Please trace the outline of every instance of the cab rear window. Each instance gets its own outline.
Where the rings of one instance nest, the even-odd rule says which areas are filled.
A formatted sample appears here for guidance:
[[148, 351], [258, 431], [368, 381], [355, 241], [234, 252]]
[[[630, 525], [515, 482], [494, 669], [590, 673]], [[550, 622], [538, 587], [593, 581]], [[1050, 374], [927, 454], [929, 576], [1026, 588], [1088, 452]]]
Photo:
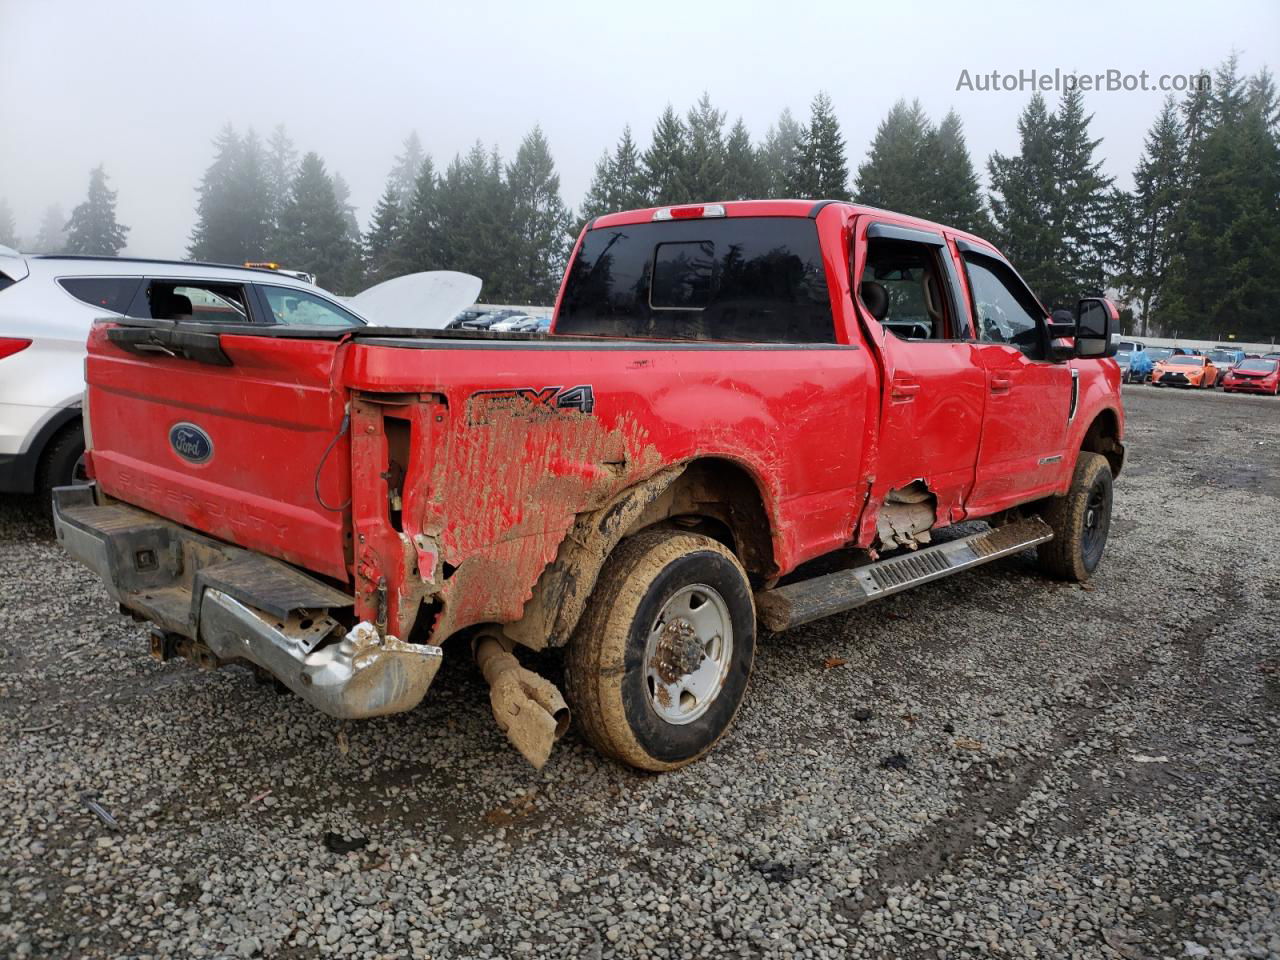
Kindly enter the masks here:
[[141, 278], [113, 277], [101, 278], [62, 278], [57, 281], [65, 290], [77, 299], [89, 305], [111, 312], [122, 314], [126, 312], [141, 282]]
[[791, 343], [835, 343], [833, 320], [816, 228], [812, 219], [764, 217], [666, 221], [589, 230], [570, 269], [556, 324], [557, 333], [649, 338]]

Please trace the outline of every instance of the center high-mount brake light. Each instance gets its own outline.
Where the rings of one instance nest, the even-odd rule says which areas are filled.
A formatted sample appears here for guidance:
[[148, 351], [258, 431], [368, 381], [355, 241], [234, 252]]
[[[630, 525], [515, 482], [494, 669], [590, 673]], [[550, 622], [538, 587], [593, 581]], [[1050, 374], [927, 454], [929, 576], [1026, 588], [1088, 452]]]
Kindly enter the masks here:
[[33, 340], [20, 338], [10, 338], [0, 337], [0, 360], [20, 352], [31, 344]]
[[656, 221], [713, 217], [725, 217], [726, 213], [724, 206], [720, 204], [671, 207], [660, 208], [654, 212], [652, 219]]

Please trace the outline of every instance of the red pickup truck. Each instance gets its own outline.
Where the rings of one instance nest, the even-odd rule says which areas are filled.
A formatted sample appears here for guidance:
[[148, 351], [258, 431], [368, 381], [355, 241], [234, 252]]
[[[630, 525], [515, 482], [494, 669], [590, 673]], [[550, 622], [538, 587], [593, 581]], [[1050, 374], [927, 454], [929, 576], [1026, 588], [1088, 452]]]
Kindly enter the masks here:
[[759, 624], [774, 632], [1033, 547], [1049, 574], [1084, 581], [1098, 565], [1108, 533], [1113, 481], [1123, 462], [1120, 372], [1111, 354], [1116, 311], [1105, 299], [1080, 300], [1073, 323], [1055, 323], [998, 249], [979, 237], [901, 215], [838, 202], [758, 201], [639, 210], [596, 218], [577, 239], [549, 335], [115, 319], [96, 324], [88, 341], [86, 425], [94, 484], [55, 491], [56, 533], [67, 549], [101, 577], [124, 612], [152, 622], [154, 656], [184, 655], [206, 666], [247, 662], [334, 717], [361, 718], [411, 709], [422, 699], [446, 649], [470, 646], [489, 681], [498, 725], [538, 765], [569, 720], [558, 689], [518, 664], [515, 650], [566, 646], [565, 692], [584, 736], [606, 754], [644, 770], [672, 769], [703, 755], [728, 728], [746, 692]]

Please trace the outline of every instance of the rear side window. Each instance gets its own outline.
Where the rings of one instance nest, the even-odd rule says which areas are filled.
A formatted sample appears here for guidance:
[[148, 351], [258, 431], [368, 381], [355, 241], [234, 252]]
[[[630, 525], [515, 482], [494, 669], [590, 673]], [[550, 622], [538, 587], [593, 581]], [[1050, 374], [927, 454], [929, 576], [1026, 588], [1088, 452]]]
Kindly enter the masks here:
[[77, 299], [91, 306], [115, 313], [122, 314], [126, 312], [141, 282], [141, 278], [114, 277], [102, 278], [59, 278], [58, 283], [69, 293]]
[[12, 285], [15, 281], [11, 278], [2, 272], [0, 272], [0, 291]]
[[136, 303], [131, 314], [144, 318], [195, 322], [213, 324], [250, 322], [251, 318], [245, 286], [241, 284], [210, 282], [191, 280], [150, 280], [147, 285], [145, 296]]
[[833, 320], [815, 222], [797, 218], [732, 218], [670, 221], [589, 230], [570, 269], [557, 321], [558, 333], [650, 338], [790, 343], [835, 343]]

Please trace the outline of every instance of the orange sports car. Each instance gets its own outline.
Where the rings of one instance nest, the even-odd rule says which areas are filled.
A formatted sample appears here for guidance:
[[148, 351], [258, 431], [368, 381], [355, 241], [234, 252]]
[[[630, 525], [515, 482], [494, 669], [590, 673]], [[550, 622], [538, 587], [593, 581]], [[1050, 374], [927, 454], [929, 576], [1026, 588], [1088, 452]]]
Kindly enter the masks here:
[[1181, 354], [1171, 356], [1155, 364], [1150, 381], [1155, 386], [1169, 386], [1213, 388], [1221, 377], [1221, 372], [1206, 356]]

